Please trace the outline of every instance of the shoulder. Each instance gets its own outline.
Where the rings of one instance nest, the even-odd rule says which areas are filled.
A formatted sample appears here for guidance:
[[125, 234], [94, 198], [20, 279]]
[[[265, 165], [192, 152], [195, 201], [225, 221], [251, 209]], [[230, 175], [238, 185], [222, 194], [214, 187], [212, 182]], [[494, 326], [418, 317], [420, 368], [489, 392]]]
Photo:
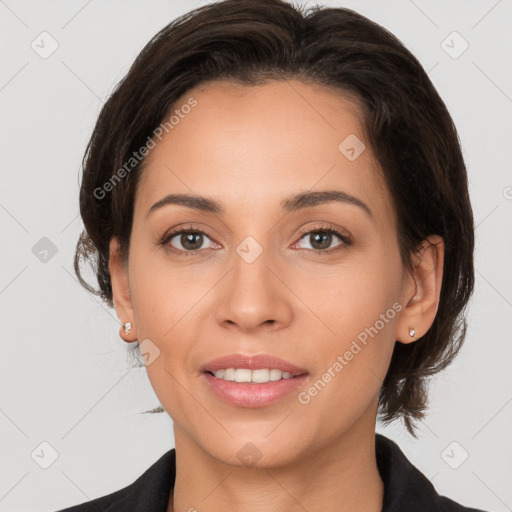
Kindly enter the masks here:
[[148, 511], [155, 512], [166, 512], [169, 496], [175, 480], [175, 448], [165, 453], [140, 476], [134, 482], [123, 488], [107, 495], [63, 509], [56, 512], [141, 512]]
[[377, 465], [383, 481], [385, 490], [384, 501], [382, 512], [408, 512], [412, 510], [416, 512], [486, 512], [478, 509], [466, 507], [446, 497], [439, 495], [428, 478], [419, 471], [408, 459], [396, 443], [390, 439], [380, 434], [376, 434], [375, 442]]
[[[439, 495], [430, 481], [409, 461], [396, 443], [380, 434], [375, 435], [377, 465], [385, 488], [384, 502], [382, 512], [445, 512], [486, 512], [479, 509], [466, 507], [446, 497]], [[165, 453], [138, 478], [128, 486], [107, 495], [58, 511], [59, 512], [96, 512], [100, 510], [106, 512], [166, 512], [169, 496], [174, 484], [176, 471], [175, 462], [175, 448]]]

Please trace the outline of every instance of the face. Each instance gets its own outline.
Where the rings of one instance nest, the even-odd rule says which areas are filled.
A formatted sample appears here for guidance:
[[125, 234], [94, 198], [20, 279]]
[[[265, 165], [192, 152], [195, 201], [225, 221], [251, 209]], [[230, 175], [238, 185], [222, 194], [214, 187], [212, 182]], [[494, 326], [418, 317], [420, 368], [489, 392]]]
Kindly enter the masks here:
[[[192, 446], [220, 461], [240, 466], [244, 450], [254, 451], [269, 466], [289, 463], [328, 447], [342, 437], [374, 429], [378, 395], [396, 341], [407, 327], [404, 317], [407, 303], [417, 291], [403, 266], [398, 249], [395, 214], [391, 200], [368, 141], [364, 137], [357, 104], [342, 95], [317, 85], [277, 81], [246, 88], [227, 83], [208, 83], [189, 91], [175, 104], [177, 109], [193, 96], [198, 104], [181, 117], [148, 154], [136, 195], [128, 264], [111, 275], [119, 317], [128, 314], [136, 329], [138, 340], [153, 348], [147, 372], [157, 397], [174, 422], [176, 443]], [[233, 354], [275, 356], [295, 366], [303, 376], [264, 384], [230, 383], [201, 371], [210, 361]], [[162, 201], [169, 194], [201, 196], [217, 203], [216, 211]], [[233, 388], [266, 386], [265, 393], [278, 393], [278, 398], [257, 400]], [[294, 202], [295, 195], [334, 191], [338, 200], [317, 197]], [[257, 368], [279, 369], [278, 363], [266, 363]], [[125, 294], [119, 272], [125, 272]]]

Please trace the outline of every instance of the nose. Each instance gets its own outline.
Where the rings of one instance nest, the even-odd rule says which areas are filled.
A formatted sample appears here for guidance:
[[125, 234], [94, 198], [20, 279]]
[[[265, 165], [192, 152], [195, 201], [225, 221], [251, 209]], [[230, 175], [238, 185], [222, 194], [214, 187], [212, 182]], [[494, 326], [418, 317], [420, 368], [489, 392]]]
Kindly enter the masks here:
[[[282, 266], [268, 251], [264, 250], [253, 260], [242, 251], [234, 253], [232, 269], [224, 280], [220, 300], [216, 310], [217, 321], [225, 327], [238, 330], [244, 333], [249, 333], [259, 329], [268, 330], [280, 329], [289, 324], [293, 316], [290, 300], [293, 295], [285, 284], [287, 279]], [[249, 245], [249, 249], [253, 252], [254, 248]]]

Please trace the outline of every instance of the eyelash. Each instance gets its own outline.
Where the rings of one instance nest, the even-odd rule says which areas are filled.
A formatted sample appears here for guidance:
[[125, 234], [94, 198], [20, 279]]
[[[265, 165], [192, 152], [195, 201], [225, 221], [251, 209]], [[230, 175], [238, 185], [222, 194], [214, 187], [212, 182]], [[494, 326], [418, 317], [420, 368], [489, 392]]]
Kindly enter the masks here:
[[332, 226], [319, 225], [312, 228], [303, 229], [299, 233], [299, 241], [307, 235], [319, 232], [324, 233], [333, 234], [341, 240], [341, 244], [333, 248], [324, 250], [320, 250], [308, 249], [306, 250], [314, 252], [317, 255], [327, 254], [331, 254], [342, 249], [347, 247], [351, 245], [352, 243], [351, 239], [345, 234], [336, 228]]
[[[189, 228], [184, 229], [172, 230], [164, 234], [158, 245], [165, 246], [168, 251], [179, 256], [185, 256], [183, 257], [193, 256], [205, 251], [209, 252], [216, 249], [200, 249], [192, 251], [185, 251], [177, 249], [168, 243], [175, 237], [175, 236], [188, 233], [192, 233], [205, 235], [209, 238], [213, 238], [207, 232], [190, 226]], [[301, 230], [299, 233], [299, 243], [305, 235], [321, 232], [322, 233], [335, 234], [341, 241], [343, 243], [331, 249], [322, 250], [306, 249], [318, 255], [327, 253], [329, 254], [335, 252], [351, 245], [352, 243], [349, 237], [341, 232], [341, 231], [331, 226], [328, 227], [319, 225], [312, 228]]]

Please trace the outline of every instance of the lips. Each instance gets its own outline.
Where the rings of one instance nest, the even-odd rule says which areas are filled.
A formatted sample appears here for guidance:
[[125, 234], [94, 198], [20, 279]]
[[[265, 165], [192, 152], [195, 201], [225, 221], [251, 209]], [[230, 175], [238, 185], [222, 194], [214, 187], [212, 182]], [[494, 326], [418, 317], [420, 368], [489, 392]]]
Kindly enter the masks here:
[[[251, 408], [266, 407], [279, 401], [297, 390], [310, 378], [307, 370], [275, 356], [264, 354], [254, 355], [233, 354], [215, 359], [201, 366], [201, 379], [214, 394], [223, 401], [237, 407]], [[283, 372], [278, 380], [263, 378], [263, 375], [254, 376], [255, 370], [270, 370], [269, 374]], [[226, 372], [235, 373], [235, 381], [224, 378]], [[252, 372], [252, 378], [248, 379], [248, 374]]]
[[284, 372], [288, 372], [294, 376], [304, 375], [308, 373], [306, 369], [301, 368], [275, 356], [264, 354], [248, 356], [243, 354], [231, 354], [210, 361], [201, 367], [200, 371], [213, 373], [218, 370], [230, 368], [255, 370], [262, 369], [278, 369]]

